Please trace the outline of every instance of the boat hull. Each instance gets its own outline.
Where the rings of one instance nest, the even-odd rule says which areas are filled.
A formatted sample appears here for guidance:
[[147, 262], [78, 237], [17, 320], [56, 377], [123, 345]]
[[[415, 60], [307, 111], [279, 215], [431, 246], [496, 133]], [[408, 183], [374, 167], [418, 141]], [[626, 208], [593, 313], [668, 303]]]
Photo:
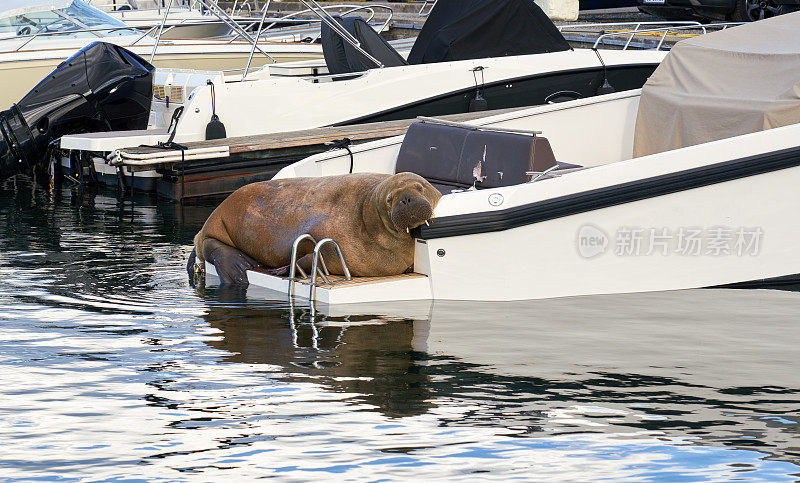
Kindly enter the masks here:
[[[513, 228], [417, 240], [414, 270], [428, 277], [413, 284], [395, 285], [389, 290], [352, 290], [342, 297], [333, 290], [321, 291], [315, 300], [325, 303], [360, 303], [395, 300], [447, 300], [510, 301], [590, 295], [665, 291], [739, 284], [748, 288], [772, 287], [774, 281], [796, 282], [800, 264], [796, 244], [800, 237], [800, 223], [795, 222], [800, 200], [800, 153], [799, 149], [786, 154], [794, 166], [731, 180], [594, 209]], [[680, 236], [685, 244], [695, 230], [701, 230], [699, 250], [682, 251]], [[249, 281], [260, 286], [281, 286], [274, 280], [267, 282], [264, 275], [252, 273]], [[727, 239], [718, 252], [710, 242], [718, 229]], [[622, 242], [622, 233], [640, 232], [639, 245]], [[653, 234], [671, 236], [666, 246], [649, 244]], [[586, 239], [599, 239], [598, 251], [586, 250]], [[298, 296], [308, 300], [311, 292], [304, 286]], [[741, 248], [736, 245], [740, 231], [746, 237]], [[486, 190], [485, 197], [505, 190]], [[752, 195], [758, 192], [759, 203], [754, 205]], [[504, 195], [513, 200], [514, 194], [506, 191]]]
[[[579, 97], [592, 98], [606, 76], [620, 90], [633, 89], [641, 86], [666, 53], [651, 51], [604, 52], [605, 70], [593, 50], [578, 50], [568, 52], [450, 62], [446, 63], [374, 69], [351, 79], [325, 82], [316, 77], [294, 77], [284, 74], [252, 79], [245, 82], [232, 81], [215, 85], [216, 113], [225, 124], [229, 138], [360, 123], [408, 119], [423, 115], [444, 115], [468, 112], [476, 93], [476, 76], [473, 71], [477, 66], [485, 69], [481, 91], [491, 110], [541, 104]], [[62, 137], [61, 149], [83, 150], [104, 155], [91, 154], [102, 164], [105, 155], [117, 149], [144, 144], [153, 145], [168, 138], [163, 130], [146, 139], [122, 132], [96, 139], [91, 134]], [[204, 86], [194, 89], [191, 99], [187, 100], [174, 140], [182, 144], [204, 140], [211, 102], [210, 89]], [[166, 128], [172, 113], [164, 102], [156, 100], [153, 104], [151, 127]], [[275, 71], [289, 69], [288, 64], [283, 64]], [[173, 111], [178, 104], [170, 103]]]
[[[793, 185], [800, 182], [800, 168], [794, 167], [767, 173], [587, 211], [506, 230], [432, 239], [417, 244], [417, 262], [421, 270], [429, 275], [434, 299], [473, 300], [519, 300], [597, 294], [646, 292], [696, 288], [767, 279], [800, 273], [800, 260], [795, 247], [800, 231], [800, 225], [791, 222], [800, 203], [800, 195]], [[708, 246], [717, 229], [730, 239], [726, 248], [718, 253]], [[699, 250], [681, 251], [680, 236], [686, 245], [689, 235], [701, 229]], [[748, 243], [760, 232], [757, 246], [739, 251], [735, 242], [741, 229]], [[668, 243], [665, 249], [659, 244], [653, 246], [650, 240], [662, 234]], [[759, 193], [760, 203], [755, 207], [750, 196], [754, 191]], [[800, 165], [800, 153], [794, 155]], [[770, 206], [768, 214], [761, 206]], [[633, 240], [640, 235], [638, 246]]]
[[[630, 155], [639, 96], [634, 92], [615, 94], [558, 106], [543, 106], [474, 122], [496, 128], [541, 129], [551, 143], [557, 159], [585, 166], [558, 177], [504, 187], [446, 193], [437, 205], [432, 222], [411, 233], [416, 238], [414, 271], [427, 277], [430, 292], [409, 289], [404, 295], [409, 300], [429, 298], [439, 300], [507, 301], [605, 294], [651, 292], [723, 286], [767, 287], [795, 283], [800, 272], [800, 259], [796, 246], [800, 231], [796, 214], [800, 205], [800, 123], [636, 158]], [[402, 137], [355, 146], [353, 171], [394, 172]], [[348, 153], [334, 152], [314, 156], [282, 170], [276, 178], [333, 175], [350, 169]], [[384, 296], [397, 300], [397, 290]]]
[[[55, 52], [47, 57], [21, 60], [0, 61], [0, 79], [2, 79], [4, 88], [0, 94], [0, 106], [7, 107], [18, 101], [73, 52], [67, 50]], [[189, 49], [160, 48], [161, 52], [157, 51], [153, 64], [158, 68], [190, 69], [204, 71], [214, 71], [242, 69], [245, 65], [250, 54], [249, 49], [241, 48], [231, 52], [204, 51], [200, 47]], [[322, 54], [309, 49], [293, 51], [288, 50], [284, 52], [269, 52], [277, 62], [291, 62], [318, 59]], [[148, 60], [153, 46], [143, 46], [141, 47], [125, 47]], [[273, 62], [261, 54], [253, 55], [251, 67], [259, 67]]]

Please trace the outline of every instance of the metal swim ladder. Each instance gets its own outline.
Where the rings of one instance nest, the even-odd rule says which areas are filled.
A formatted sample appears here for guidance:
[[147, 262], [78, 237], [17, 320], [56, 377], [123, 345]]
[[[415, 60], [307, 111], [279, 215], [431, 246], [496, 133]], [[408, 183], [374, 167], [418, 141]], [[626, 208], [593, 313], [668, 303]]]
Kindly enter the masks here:
[[340, 247], [337, 242], [330, 238], [325, 238], [317, 242], [310, 234], [306, 233], [299, 236], [294, 240], [291, 254], [288, 295], [290, 300], [293, 298], [295, 290], [295, 283], [300, 280], [297, 276], [298, 269], [303, 279], [309, 278], [309, 277], [298, 263], [297, 254], [300, 243], [306, 240], [311, 241], [314, 245], [311, 273], [309, 282], [310, 287], [309, 302], [313, 305], [315, 299], [317, 286], [320, 284], [317, 280], [317, 276], [320, 275], [324, 283], [330, 285], [333, 283], [329, 280], [330, 273], [320, 250], [325, 246], [329, 244], [333, 246], [337, 253], [344, 272], [345, 281], [351, 281], [352, 277]]

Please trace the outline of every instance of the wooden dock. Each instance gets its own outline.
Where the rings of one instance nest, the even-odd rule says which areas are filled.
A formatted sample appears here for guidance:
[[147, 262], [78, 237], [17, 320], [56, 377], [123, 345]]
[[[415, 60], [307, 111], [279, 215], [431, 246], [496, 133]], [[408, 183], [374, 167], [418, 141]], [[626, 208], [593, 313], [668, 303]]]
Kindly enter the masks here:
[[[158, 195], [182, 203], [204, 198], [225, 196], [246, 184], [270, 179], [282, 168], [307, 157], [331, 149], [331, 142], [348, 138], [355, 144], [404, 134], [408, 127], [416, 120], [409, 119], [355, 125], [324, 127], [307, 130], [186, 143], [183, 162], [180, 149], [166, 149], [154, 147], [132, 147], [119, 150], [119, 156], [127, 171], [155, 170], [163, 176], [158, 182]], [[438, 116], [443, 119], [460, 122], [521, 109], [521, 108]], [[144, 156], [160, 157], [165, 160], [154, 165], [144, 166], [124, 162]], [[191, 153], [199, 153], [192, 157]]]

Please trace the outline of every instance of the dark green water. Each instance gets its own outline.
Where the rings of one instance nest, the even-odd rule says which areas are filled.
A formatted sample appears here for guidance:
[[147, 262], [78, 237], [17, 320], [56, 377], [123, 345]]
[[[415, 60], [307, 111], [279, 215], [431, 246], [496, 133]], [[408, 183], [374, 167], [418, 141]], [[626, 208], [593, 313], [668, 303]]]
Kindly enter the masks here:
[[146, 197], [120, 201], [111, 193], [46, 192], [19, 178], [1, 185], [0, 197], [0, 480], [216, 480], [270, 477], [293, 480], [479, 479], [682, 481], [712, 480], [795, 481], [800, 473], [800, 377], [796, 368], [800, 335], [800, 293], [770, 291], [705, 290], [508, 303], [429, 303], [386, 306], [392, 317], [363, 314], [311, 317], [306, 310], [234, 289], [190, 288], [183, 268], [191, 240], [209, 209], [181, 208]]

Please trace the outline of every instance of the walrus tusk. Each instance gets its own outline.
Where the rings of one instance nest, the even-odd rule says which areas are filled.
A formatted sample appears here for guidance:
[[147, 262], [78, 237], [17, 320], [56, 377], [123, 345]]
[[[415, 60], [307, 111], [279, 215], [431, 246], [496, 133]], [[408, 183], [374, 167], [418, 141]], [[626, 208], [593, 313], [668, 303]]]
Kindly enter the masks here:
[[410, 234], [410, 231], [408, 227], [406, 228], [406, 232]]
[[426, 226], [430, 226], [429, 222], [426, 220], [425, 222]]

